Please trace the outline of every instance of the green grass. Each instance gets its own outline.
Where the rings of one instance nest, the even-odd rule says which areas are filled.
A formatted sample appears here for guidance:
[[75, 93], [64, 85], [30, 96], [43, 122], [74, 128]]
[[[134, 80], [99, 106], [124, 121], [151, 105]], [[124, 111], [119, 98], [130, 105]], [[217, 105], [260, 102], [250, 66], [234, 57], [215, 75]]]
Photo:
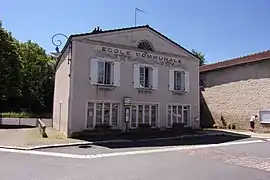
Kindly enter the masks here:
[[34, 118], [38, 117], [45, 118], [51, 118], [51, 116], [49, 115], [41, 115], [25, 112], [19, 112], [21, 113], [13, 112], [2, 112], [4, 113], [0, 113], [0, 116], [3, 118]]

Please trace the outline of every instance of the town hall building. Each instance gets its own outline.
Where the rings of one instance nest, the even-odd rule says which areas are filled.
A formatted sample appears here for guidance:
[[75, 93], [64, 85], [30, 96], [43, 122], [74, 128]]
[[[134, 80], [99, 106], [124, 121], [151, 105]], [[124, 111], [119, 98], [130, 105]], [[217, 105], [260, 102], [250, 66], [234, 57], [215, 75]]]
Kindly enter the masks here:
[[73, 35], [71, 35], [62, 50], [57, 60], [56, 67], [53, 118], [53, 127], [70, 137], [73, 133], [88, 129], [93, 129], [100, 125], [106, 125], [111, 128], [125, 130], [126, 126], [130, 129], [138, 128], [142, 124], [147, 124], [154, 128], [170, 128], [175, 123], [182, 123], [186, 126], [198, 129], [200, 125], [199, 98], [199, 59], [193, 54], [176, 43], [147, 25], [142, 26], [104, 31], [98, 28], [89, 33]]

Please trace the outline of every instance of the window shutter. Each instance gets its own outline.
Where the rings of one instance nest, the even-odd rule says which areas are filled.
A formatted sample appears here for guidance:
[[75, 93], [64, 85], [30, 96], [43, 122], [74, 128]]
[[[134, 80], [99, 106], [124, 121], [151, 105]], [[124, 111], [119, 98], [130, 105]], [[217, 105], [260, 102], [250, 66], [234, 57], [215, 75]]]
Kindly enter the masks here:
[[114, 62], [113, 77], [114, 86], [120, 86], [120, 64], [122, 63], [118, 62]]
[[185, 73], [185, 87], [184, 85], [185, 89], [185, 92], [189, 92], [189, 91], [190, 86], [189, 88], [190, 84], [189, 72], [187, 71], [185, 71], [184, 75]]
[[169, 90], [172, 91], [174, 90], [174, 71], [175, 70], [171, 69], [169, 71]]
[[158, 68], [157, 67], [153, 67], [152, 72], [152, 77], [153, 75], [152, 82], [152, 87], [153, 89], [157, 89], [158, 87]]
[[90, 62], [91, 62], [90, 65], [90, 83], [93, 84], [97, 84], [98, 76], [98, 60], [96, 59], [91, 59]]
[[139, 88], [139, 83], [140, 85], [139, 78], [139, 65], [138, 64], [134, 64], [133, 69], [133, 84], [134, 88]]

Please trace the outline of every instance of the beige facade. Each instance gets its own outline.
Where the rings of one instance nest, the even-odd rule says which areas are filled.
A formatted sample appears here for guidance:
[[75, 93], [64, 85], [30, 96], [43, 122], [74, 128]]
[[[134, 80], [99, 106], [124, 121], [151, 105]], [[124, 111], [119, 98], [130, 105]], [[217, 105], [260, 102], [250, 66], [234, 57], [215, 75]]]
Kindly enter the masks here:
[[[199, 60], [189, 52], [154, 30], [146, 26], [140, 27], [86, 34], [85, 35], [71, 36], [72, 48], [65, 48], [57, 66], [54, 99], [54, 127], [67, 135], [87, 129], [92, 129], [101, 124], [106, 124], [113, 128], [121, 129], [125, 130], [125, 107], [129, 108], [128, 128], [137, 128], [139, 124], [148, 124], [154, 127], [162, 128], [169, 127], [174, 123], [180, 122], [194, 128], [199, 128]], [[131, 106], [124, 106], [123, 101], [125, 97], [131, 97]], [[71, 62], [68, 61], [68, 57], [71, 57]]]
[[[228, 61], [217, 64], [217, 67], [226, 65], [227, 64], [231, 64], [227, 67], [220, 68], [204, 67], [201, 69], [200, 76], [203, 85], [201, 101], [201, 123], [203, 127], [212, 126], [215, 122], [221, 126], [225, 126], [229, 124], [235, 124], [236, 128], [243, 129], [249, 129], [249, 121], [251, 116], [255, 114], [259, 115], [259, 111], [266, 110], [270, 110], [270, 58], [265, 58], [262, 60], [258, 58], [262, 54], [256, 54], [245, 57]], [[268, 124], [261, 124], [259, 120], [256, 123], [256, 128], [259, 129], [270, 126]], [[246, 64], [245, 61], [252, 61]], [[234, 62], [239, 65], [233, 65]], [[215, 66], [215, 64], [210, 66]]]

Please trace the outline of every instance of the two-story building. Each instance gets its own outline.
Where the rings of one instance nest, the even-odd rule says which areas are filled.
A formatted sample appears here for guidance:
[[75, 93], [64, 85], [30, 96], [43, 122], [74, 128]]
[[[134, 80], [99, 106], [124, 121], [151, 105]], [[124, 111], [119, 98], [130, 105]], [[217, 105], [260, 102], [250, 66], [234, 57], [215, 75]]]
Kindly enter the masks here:
[[125, 130], [126, 126], [131, 129], [136, 128], [141, 124], [148, 124], [152, 127], [159, 128], [169, 128], [175, 123], [183, 123], [187, 126], [194, 128], [199, 128], [199, 59], [190, 52], [168, 38], [147, 25], [143, 26], [103, 31], [98, 28], [90, 33], [71, 35], [62, 50], [57, 60], [56, 69], [54, 97], [53, 127], [69, 136], [73, 133], [88, 129], [92, 129], [99, 125], [107, 125], [113, 128]]

